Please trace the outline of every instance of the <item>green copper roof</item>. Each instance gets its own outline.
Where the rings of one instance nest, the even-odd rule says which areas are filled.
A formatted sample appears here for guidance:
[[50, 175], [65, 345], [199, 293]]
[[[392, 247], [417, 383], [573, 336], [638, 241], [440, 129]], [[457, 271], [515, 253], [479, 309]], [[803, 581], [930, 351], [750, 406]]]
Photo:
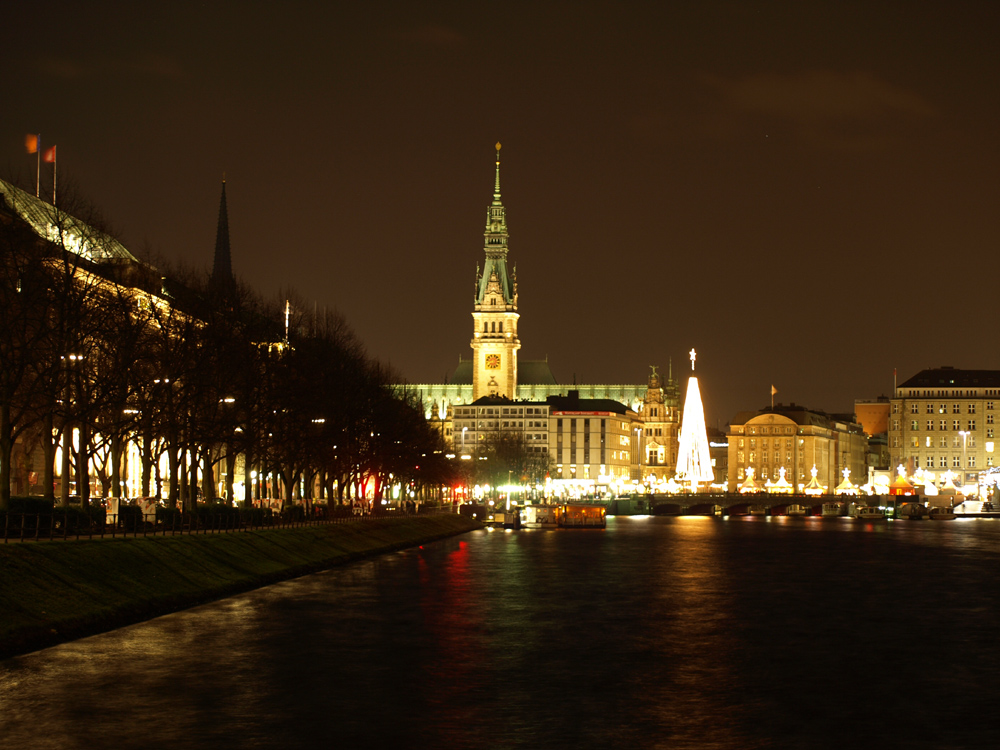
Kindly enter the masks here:
[[8, 207], [20, 218], [29, 225], [38, 236], [95, 263], [138, 262], [136, 258], [117, 240], [54, 206], [0, 179], [0, 194]]
[[500, 164], [499, 155], [500, 145], [498, 142], [497, 149], [495, 184], [493, 200], [487, 210], [487, 219], [484, 233], [486, 261], [481, 274], [477, 280], [477, 304], [483, 304], [491, 280], [495, 279], [500, 288], [505, 304], [513, 305], [515, 288], [513, 279], [506, 266], [508, 234], [505, 209], [501, 201], [499, 168]]

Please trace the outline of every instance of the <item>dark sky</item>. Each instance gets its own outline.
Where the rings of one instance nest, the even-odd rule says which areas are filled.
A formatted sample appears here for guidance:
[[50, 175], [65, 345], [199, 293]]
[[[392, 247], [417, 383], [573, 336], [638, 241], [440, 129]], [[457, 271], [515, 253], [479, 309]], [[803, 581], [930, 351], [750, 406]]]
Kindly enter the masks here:
[[548, 358], [559, 382], [643, 383], [651, 363], [685, 374], [687, 350], [696, 347], [709, 425], [768, 403], [772, 382], [780, 399], [830, 411], [850, 411], [854, 399], [891, 393], [894, 367], [901, 380], [930, 365], [999, 369], [995, 267], [1000, 226], [999, 2], [747, 2], [328, 3], [25, 3], [5, 8], [0, 40], [0, 164], [6, 177], [33, 178], [34, 160], [23, 152], [24, 133], [41, 132], [44, 146], [58, 144], [60, 176], [99, 208], [133, 251], [147, 248], [207, 272], [212, 259], [221, 176], [226, 172], [234, 271], [269, 298], [291, 286], [311, 305], [339, 309], [373, 354], [413, 382], [440, 382], [469, 348], [474, 277], [493, 180], [493, 143], [502, 141], [502, 189], [519, 283], [522, 358]]

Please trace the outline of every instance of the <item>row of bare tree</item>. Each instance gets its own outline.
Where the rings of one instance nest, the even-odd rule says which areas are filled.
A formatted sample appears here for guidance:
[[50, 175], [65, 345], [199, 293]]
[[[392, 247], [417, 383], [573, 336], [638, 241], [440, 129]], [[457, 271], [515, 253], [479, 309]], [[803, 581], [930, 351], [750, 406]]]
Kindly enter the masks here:
[[[339, 316], [309, 316], [300, 305], [286, 326], [282, 308], [239, 286], [215, 296], [198, 280], [172, 281], [148, 264], [129, 258], [109, 234], [48, 205], [46, 217], [24, 220], [40, 204], [30, 197], [19, 207], [20, 193], [9, 188], [0, 200], [0, 511], [9, 505], [15, 442], [22, 461], [41, 464], [41, 494], [67, 505], [74, 494], [87, 506], [93, 472], [105, 496], [123, 497], [126, 446], [140, 446], [141, 486], [131, 494], [164, 497], [171, 506], [215, 497], [218, 476], [226, 476], [225, 497], [248, 502], [261, 486], [250, 475], [273, 477], [285, 502], [314, 496], [380, 498], [387, 485], [438, 486], [450, 479], [438, 439], [410, 398], [393, 389], [391, 373], [370, 358]], [[243, 472], [244, 497], [234, 498], [233, 486], [238, 464]]]

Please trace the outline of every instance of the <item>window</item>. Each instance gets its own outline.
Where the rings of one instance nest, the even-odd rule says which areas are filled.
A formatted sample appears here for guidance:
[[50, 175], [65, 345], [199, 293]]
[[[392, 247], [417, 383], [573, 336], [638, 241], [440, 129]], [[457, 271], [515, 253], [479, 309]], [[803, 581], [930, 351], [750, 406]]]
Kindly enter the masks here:
[[917, 436], [911, 436], [910, 441], [910, 447], [914, 448], [918, 447], [919, 444], [919, 440]]
[[947, 448], [948, 446], [948, 441], [947, 436], [942, 435], [940, 438], [939, 443], [939, 447], [942, 448]]
[[929, 447], [927, 448], [933, 447], [933, 438], [929, 436], [928, 435], [925, 439], [925, 447]]
[[986, 409], [989, 410], [993, 410], [994, 408], [994, 402], [989, 400], [986, 404]]
[[927, 431], [933, 431], [934, 427], [934, 421], [932, 420], [927, 420], [926, 425]]
[[945, 404], [940, 404], [939, 409], [939, 413], [942, 414], [946, 414], [947, 412], [947, 405]]
[[899, 413], [899, 404], [897, 403], [893, 403], [892, 406], [892, 413], [895, 414]]
[[974, 455], [969, 455], [968, 458], [968, 467], [966, 468], [976, 468], [976, 456]]
[[968, 423], [968, 430], [973, 432], [976, 428], [976, 424], [975, 420], [969, 420]]
[[503, 333], [503, 324], [502, 320], [499, 324], [499, 332], [502, 333]]
[[957, 431], [960, 430], [960, 420], [953, 420], [953, 425], [952, 429]]
[[975, 414], [976, 412], [976, 404], [971, 402], [968, 405], [968, 413], [971, 414]]
[[900, 427], [900, 420], [898, 419], [893, 419], [892, 426], [893, 431], [899, 431]]
[[934, 413], [934, 407], [933, 403], [929, 402], [926, 405], [926, 411], [929, 415]]
[[919, 406], [916, 402], [912, 402], [910, 410], [911, 414], [915, 414], [919, 413]]
[[953, 456], [952, 465], [953, 468], [961, 468], [961, 457], [958, 455]]
[[994, 438], [994, 431], [992, 427], [988, 428], [987, 429], [987, 438]]
[[925, 467], [928, 468], [934, 468], [934, 457], [932, 456], [928, 456], [926, 460]]
[[986, 424], [990, 425], [994, 424], [994, 415], [992, 414], [987, 414], [986, 417]]
[[917, 420], [911, 420], [911, 430], [915, 431], [919, 429]]
[[940, 430], [944, 431], [945, 430], [947, 429], [947, 420], [943, 419], [941, 420], [940, 421]]
[[960, 404], [956, 403], [954, 403], [952, 409], [952, 414], [956, 414], [960, 413]]

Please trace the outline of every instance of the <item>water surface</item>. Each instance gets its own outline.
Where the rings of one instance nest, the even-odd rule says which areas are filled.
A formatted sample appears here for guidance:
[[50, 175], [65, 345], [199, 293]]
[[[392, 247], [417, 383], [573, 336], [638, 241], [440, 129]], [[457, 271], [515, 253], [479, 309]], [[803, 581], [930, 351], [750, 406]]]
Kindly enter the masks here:
[[1000, 550], [1000, 522], [860, 522], [847, 519], [611, 518], [607, 530], [482, 531], [310, 576], [0, 663], [0, 734], [6, 747], [405, 747], [845, 748], [867, 746], [934, 748], [999, 746], [996, 675], [1000, 674], [996, 572]]

